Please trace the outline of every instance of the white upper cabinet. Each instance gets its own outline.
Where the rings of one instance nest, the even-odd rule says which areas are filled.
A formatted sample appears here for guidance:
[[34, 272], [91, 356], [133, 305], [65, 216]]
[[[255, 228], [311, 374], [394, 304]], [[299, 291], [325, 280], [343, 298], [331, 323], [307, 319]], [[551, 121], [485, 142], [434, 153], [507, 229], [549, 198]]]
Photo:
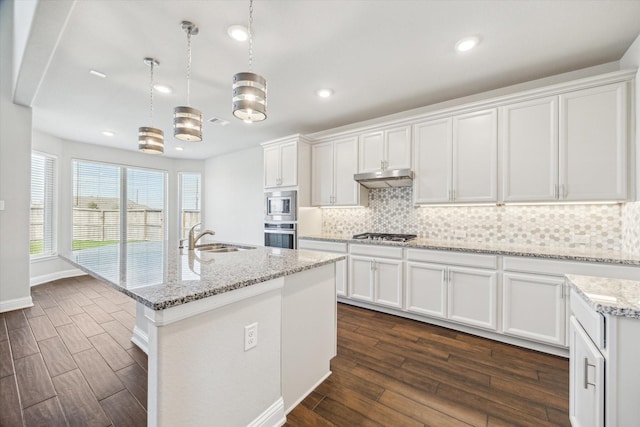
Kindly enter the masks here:
[[497, 201], [497, 116], [495, 108], [453, 117], [416, 124], [414, 128], [415, 171], [414, 190], [414, 202], [418, 204], [423, 203], [446, 203], [493, 202]]
[[357, 136], [334, 141], [312, 145], [312, 206], [350, 206], [367, 204], [368, 193], [354, 180], [353, 175], [357, 173], [358, 157], [358, 141]]
[[411, 167], [411, 126], [402, 126], [400, 127], [394, 127], [361, 135], [359, 139], [359, 173], [377, 171], [389, 169], [402, 169]]
[[298, 185], [297, 178], [297, 168], [298, 160], [297, 142], [296, 141], [270, 145], [264, 147], [264, 188], [287, 187]]
[[497, 109], [491, 109], [453, 117], [453, 171], [452, 200], [456, 202], [497, 202]]
[[627, 198], [627, 112], [626, 83], [623, 82], [565, 93], [560, 95], [513, 104], [501, 107], [500, 112], [502, 144], [502, 178], [503, 200], [507, 202], [552, 201], [621, 201]]
[[503, 198], [505, 202], [548, 201], [556, 198], [558, 191], [558, 97], [554, 96], [508, 105], [500, 108], [500, 115], [502, 144], [502, 180]]
[[627, 114], [626, 83], [622, 82], [568, 93], [560, 95], [560, 151], [559, 155], [560, 165], [559, 193], [561, 200], [576, 201], [605, 200], [625, 200], [627, 196]]
[[414, 149], [415, 153], [414, 166], [414, 203], [444, 203], [450, 201], [451, 176], [452, 160], [452, 118], [447, 118], [414, 125]]

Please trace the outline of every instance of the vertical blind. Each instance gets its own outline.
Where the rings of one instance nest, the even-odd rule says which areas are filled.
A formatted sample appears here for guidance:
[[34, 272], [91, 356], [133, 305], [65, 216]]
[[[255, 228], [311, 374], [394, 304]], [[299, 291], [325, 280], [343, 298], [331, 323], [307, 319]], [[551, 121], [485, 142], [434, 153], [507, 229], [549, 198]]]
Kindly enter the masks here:
[[56, 179], [57, 174], [55, 157], [41, 153], [33, 152], [31, 159], [31, 198], [30, 221], [30, 254], [35, 257], [52, 255], [56, 253], [55, 213]]
[[189, 230], [192, 226], [201, 222], [201, 175], [198, 173], [180, 173], [180, 221], [181, 239], [187, 238]]

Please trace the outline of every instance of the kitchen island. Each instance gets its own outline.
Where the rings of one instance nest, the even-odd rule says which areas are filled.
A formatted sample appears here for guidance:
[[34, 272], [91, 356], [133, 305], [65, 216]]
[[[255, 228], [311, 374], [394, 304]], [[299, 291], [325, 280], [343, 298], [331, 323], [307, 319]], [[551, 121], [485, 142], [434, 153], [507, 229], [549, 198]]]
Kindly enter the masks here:
[[261, 426], [282, 425], [288, 412], [330, 374], [329, 362], [336, 350], [335, 263], [345, 256], [313, 252], [261, 247], [251, 248], [237, 246], [238, 251], [216, 252], [171, 248], [164, 242], [140, 242], [80, 250], [64, 257], [88, 273], [135, 299], [137, 303], [137, 318], [133, 341], [148, 352], [148, 426], [192, 425]]

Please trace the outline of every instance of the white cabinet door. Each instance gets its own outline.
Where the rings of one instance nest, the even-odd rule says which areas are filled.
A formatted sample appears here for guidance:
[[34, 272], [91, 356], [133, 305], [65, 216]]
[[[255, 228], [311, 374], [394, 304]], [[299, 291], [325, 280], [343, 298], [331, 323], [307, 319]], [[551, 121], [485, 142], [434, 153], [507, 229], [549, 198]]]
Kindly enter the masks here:
[[424, 122], [414, 125], [413, 129], [414, 143], [414, 203], [442, 203], [450, 201], [450, 183], [452, 160], [452, 118]]
[[522, 102], [501, 107], [500, 114], [502, 145], [502, 178], [503, 200], [509, 202], [544, 201], [551, 201], [557, 199], [558, 170], [558, 96], [551, 97]]
[[334, 142], [334, 182], [333, 205], [339, 205], [346, 206], [359, 204], [359, 197], [360, 185], [354, 180], [353, 176], [357, 173], [358, 161], [358, 143], [356, 137]]
[[366, 301], [373, 302], [374, 298], [373, 279], [373, 262], [372, 258], [366, 257], [361, 257], [352, 255], [349, 257], [350, 261], [349, 271], [350, 273], [350, 290], [351, 298]]
[[497, 117], [496, 108], [453, 117], [453, 199], [457, 202], [488, 202], [497, 201]]
[[347, 262], [345, 259], [340, 261], [336, 262], [336, 295], [339, 296], [344, 296], [344, 297], [348, 296], [347, 289], [348, 278], [347, 275]]
[[625, 200], [627, 195], [626, 183], [627, 179], [627, 116], [626, 83], [623, 82], [560, 95], [560, 192], [562, 200]]
[[392, 260], [377, 258], [374, 261], [374, 303], [397, 308], [402, 308], [403, 268], [402, 270], [403, 261], [399, 260]]
[[295, 142], [280, 144], [280, 186], [297, 186], [297, 143]]
[[360, 136], [359, 145], [359, 173], [377, 171], [383, 169], [384, 149], [384, 134], [381, 130]]
[[573, 315], [570, 321], [570, 401], [569, 416], [572, 427], [604, 427], [604, 382], [605, 362], [603, 357]]
[[566, 310], [566, 301], [564, 297], [564, 280], [559, 278], [526, 274], [503, 273], [503, 333], [557, 345], [566, 346], [565, 333], [567, 325]]
[[280, 151], [278, 146], [269, 146], [264, 149], [264, 188], [275, 187], [279, 186], [280, 174], [279, 167], [280, 169]]
[[424, 263], [407, 262], [406, 271], [406, 301], [405, 306], [407, 311], [419, 314], [432, 316], [442, 318], [446, 318], [447, 295], [447, 288], [445, 280], [446, 267], [441, 265]]
[[330, 205], [333, 200], [333, 190], [334, 186], [333, 171], [333, 143], [325, 143], [312, 146], [312, 205], [317, 206]]
[[448, 318], [451, 320], [495, 331], [497, 327], [497, 272], [479, 269], [455, 267], [449, 267], [448, 272]]
[[411, 130], [410, 126], [401, 127], [385, 130], [384, 134], [386, 151], [385, 156], [385, 169], [406, 169], [411, 168]]

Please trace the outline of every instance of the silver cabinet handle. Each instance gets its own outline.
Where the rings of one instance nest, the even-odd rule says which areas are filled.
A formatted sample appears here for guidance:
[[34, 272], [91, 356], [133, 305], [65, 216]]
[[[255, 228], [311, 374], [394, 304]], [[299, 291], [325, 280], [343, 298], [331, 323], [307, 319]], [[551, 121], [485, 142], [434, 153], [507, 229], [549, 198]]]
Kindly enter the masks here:
[[588, 370], [589, 366], [590, 366], [594, 368], [597, 366], [590, 364], [587, 357], [585, 357], [584, 360], [584, 388], [588, 390], [588, 386], [593, 386], [595, 389], [596, 385], [596, 384], [588, 381]]

